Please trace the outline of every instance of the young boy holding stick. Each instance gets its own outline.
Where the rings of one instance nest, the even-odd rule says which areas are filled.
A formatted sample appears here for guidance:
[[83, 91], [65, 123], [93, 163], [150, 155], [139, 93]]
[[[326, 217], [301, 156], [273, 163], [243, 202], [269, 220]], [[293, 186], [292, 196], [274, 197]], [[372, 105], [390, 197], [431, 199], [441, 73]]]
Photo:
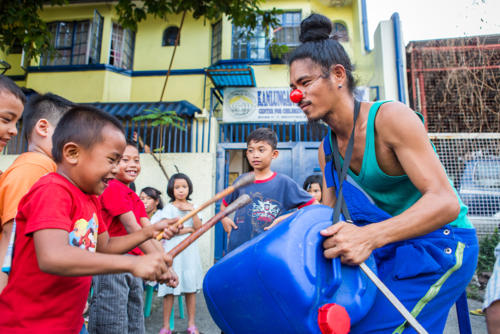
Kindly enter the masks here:
[[[228, 253], [245, 242], [253, 238], [288, 216], [283, 214], [292, 209], [304, 207], [317, 202], [293, 180], [285, 175], [271, 171], [271, 162], [278, 157], [277, 138], [275, 132], [267, 128], [257, 128], [247, 138], [247, 147], [246, 156], [255, 174], [255, 182], [245, 187], [238, 189], [224, 198], [221, 207], [221, 211], [242, 194], [249, 194], [253, 201], [251, 205], [241, 208], [236, 212], [234, 221], [227, 217], [221, 220], [225, 231], [229, 234]], [[235, 183], [245, 175], [245, 174], [236, 179]]]
[[155, 253], [139, 257], [112, 255], [126, 252], [154, 236], [168, 226], [168, 221], [149, 226], [129, 235], [111, 239], [100, 219], [100, 205], [95, 195], [101, 194], [116, 173], [119, 160], [126, 144], [122, 125], [115, 118], [95, 108], [79, 106], [72, 109], [61, 119], [54, 133], [52, 153], [58, 171], [42, 177], [21, 200], [16, 218], [17, 229], [12, 268], [8, 284], [0, 296], [0, 333], [78, 333], [83, 327], [82, 315], [91, 282], [91, 275], [106, 273], [129, 272], [148, 280], [166, 281], [175, 286], [176, 282], [169, 269], [171, 258], [166, 255]]

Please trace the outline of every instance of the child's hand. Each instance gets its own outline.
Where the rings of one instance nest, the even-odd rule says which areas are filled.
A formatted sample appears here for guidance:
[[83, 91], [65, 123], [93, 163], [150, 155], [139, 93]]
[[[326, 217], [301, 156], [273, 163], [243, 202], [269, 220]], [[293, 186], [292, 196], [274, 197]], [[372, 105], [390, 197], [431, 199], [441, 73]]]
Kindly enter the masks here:
[[235, 224], [233, 220], [227, 217], [226, 217], [221, 220], [223, 227], [226, 233], [230, 233], [232, 230], [233, 229], [238, 229], [237, 225]]
[[[158, 234], [166, 229], [169, 229], [170, 225], [175, 224], [178, 220], [178, 218], [175, 218], [171, 219], [163, 219], [157, 223], [148, 225], [143, 228], [144, 234], [145, 232], [148, 239], [152, 238], [156, 238]], [[176, 229], [172, 227], [172, 231]]]
[[178, 286], [179, 280], [178, 282], [178, 277], [174, 270], [171, 268], [170, 267], [168, 271], [169, 279], [164, 283], [173, 288], [174, 288]]
[[[157, 252], [141, 256], [137, 256], [134, 264], [132, 268], [131, 272], [134, 276], [142, 278], [146, 280], [156, 281], [161, 279], [167, 275], [169, 269], [167, 266], [168, 263], [165, 258], [165, 254]], [[170, 266], [171, 264], [171, 256], [170, 258]]]
[[[160, 222], [162, 223], [166, 223], [168, 225], [161, 225], [164, 227], [163, 232], [163, 238], [168, 240], [179, 233], [183, 228], [183, 224], [177, 226], [176, 224], [178, 220], [178, 218], [174, 218], [172, 219], [164, 219]], [[159, 224], [160, 223], [156, 223], [155, 225]]]

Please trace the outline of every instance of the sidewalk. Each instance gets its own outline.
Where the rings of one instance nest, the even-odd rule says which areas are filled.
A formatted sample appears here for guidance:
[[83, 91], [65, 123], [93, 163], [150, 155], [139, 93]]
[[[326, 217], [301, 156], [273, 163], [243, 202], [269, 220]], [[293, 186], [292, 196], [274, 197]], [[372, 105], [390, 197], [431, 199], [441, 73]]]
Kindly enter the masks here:
[[[220, 334], [220, 331], [211, 318], [209, 313], [202, 293], [198, 293], [197, 296], [196, 324], [200, 332], [204, 334]], [[162, 299], [155, 296], [153, 299], [152, 312], [150, 317], [146, 319], [146, 334], [157, 334], [162, 326]], [[174, 306], [175, 312], [175, 331], [172, 333], [181, 334], [186, 333], [187, 323], [187, 314], [185, 310], [185, 319], [180, 319], [178, 309], [177, 299], [176, 297]], [[477, 334], [487, 334], [484, 316], [478, 316], [470, 315], [472, 329], [472, 333]], [[458, 334], [459, 331], [455, 308], [451, 309], [444, 332], [444, 334]], [[481, 307], [481, 303], [477, 301], [469, 299], [469, 309], [471, 310], [476, 309]], [[266, 334], [264, 333], [255, 333], [258, 334]]]

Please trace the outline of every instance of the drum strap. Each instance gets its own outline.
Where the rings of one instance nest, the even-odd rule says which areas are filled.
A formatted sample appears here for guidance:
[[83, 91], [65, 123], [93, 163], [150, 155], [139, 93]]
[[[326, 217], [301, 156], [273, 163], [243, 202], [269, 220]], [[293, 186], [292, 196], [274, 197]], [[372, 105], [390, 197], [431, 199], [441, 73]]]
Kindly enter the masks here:
[[338, 180], [335, 178], [335, 174], [332, 170], [332, 173], [336, 188], [336, 200], [333, 217], [333, 223], [338, 222], [341, 212], [346, 220], [351, 221], [351, 217], [348, 211], [343, 195], [343, 183], [346, 178], [352, 156], [354, 142], [355, 128], [356, 121], [359, 115], [360, 109], [360, 102], [355, 99], [354, 102], [353, 128], [349, 139], [343, 163], [341, 163], [340, 153], [336, 136], [331, 129], [329, 134], [331, 142], [330, 143], [333, 159], [332, 169], [334, 168], [337, 172]]

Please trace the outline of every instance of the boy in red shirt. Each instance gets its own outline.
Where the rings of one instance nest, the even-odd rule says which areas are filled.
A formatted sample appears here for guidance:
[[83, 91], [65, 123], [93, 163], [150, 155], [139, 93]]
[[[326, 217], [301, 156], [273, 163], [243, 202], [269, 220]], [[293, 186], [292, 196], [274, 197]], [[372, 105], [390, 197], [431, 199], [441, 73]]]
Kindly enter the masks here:
[[59, 96], [49, 93], [42, 95], [37, 95], [30, 98], [23, 112], [23, 121], [25, 136], [28, 143], [28, 151], [19, 156], [0, 177], [0, 229], [1, 233], [0, 244], [0, 261], [3, 265], [0, 275], [0, 293], [7, 283], [8, 273], [10, 268], [11, 246], [15, 232], [14, 220], [16, 216], [19, 202], [37, 180], [46, 174], [56, 171], [57, 167], [51, 156], [52, 142], [52, 134], [60, 119], [74, 104]]
[[54, 133], [52, 153], [58, 171], [42, 177], [21, 200], [16, 219], [17, 229], [12, 268], [8, 284], [0, 296], [0, 333], [78, 333], [83, 327], [82, 315], [91, 282], [91, 274], [129, 272], [144, 279], [166, 281], [175, 286], [175, 280], [168, 268], [171, 264], [171, 257], [158, 253], [137, 257], [101, 253], [124, 253], [156, 235], [159, 230], [167, 227], [167, 222], [146, 227], [135, 233], [117, 238], [110, 238], [100, 217], [100, 206], [96, 196], [102, 193], [117, 171], [117, 165], [125, 146], [124, 130], [117, 119], [95, 108], [79, 106], [72, 109], [61, 119]]
[[[140, 278], [134, 277], [129, 273], [98, 275], [93, 278], [93, 296], [90, 304], [89, 321], [89, 334], [141, 334], [145, 333], [143, 307], [143, 282]], [[139, 152], [134, 142], [128, 141], [119, 164], [116, 179], [110, 181], [109, 185], [100, 197], [102, 208], [102, 217], [108, 228], [109, 235], [113, 237], [127, 235], [150, 225], [149, 219], [143, 203], [138, 196], [129, 186], [136, 178], [141, 171]], [[163, 254], [163, 248], [157, 240], [149, 240], [129, 252], [130, 255], [137, 256], [158, 252]]]

